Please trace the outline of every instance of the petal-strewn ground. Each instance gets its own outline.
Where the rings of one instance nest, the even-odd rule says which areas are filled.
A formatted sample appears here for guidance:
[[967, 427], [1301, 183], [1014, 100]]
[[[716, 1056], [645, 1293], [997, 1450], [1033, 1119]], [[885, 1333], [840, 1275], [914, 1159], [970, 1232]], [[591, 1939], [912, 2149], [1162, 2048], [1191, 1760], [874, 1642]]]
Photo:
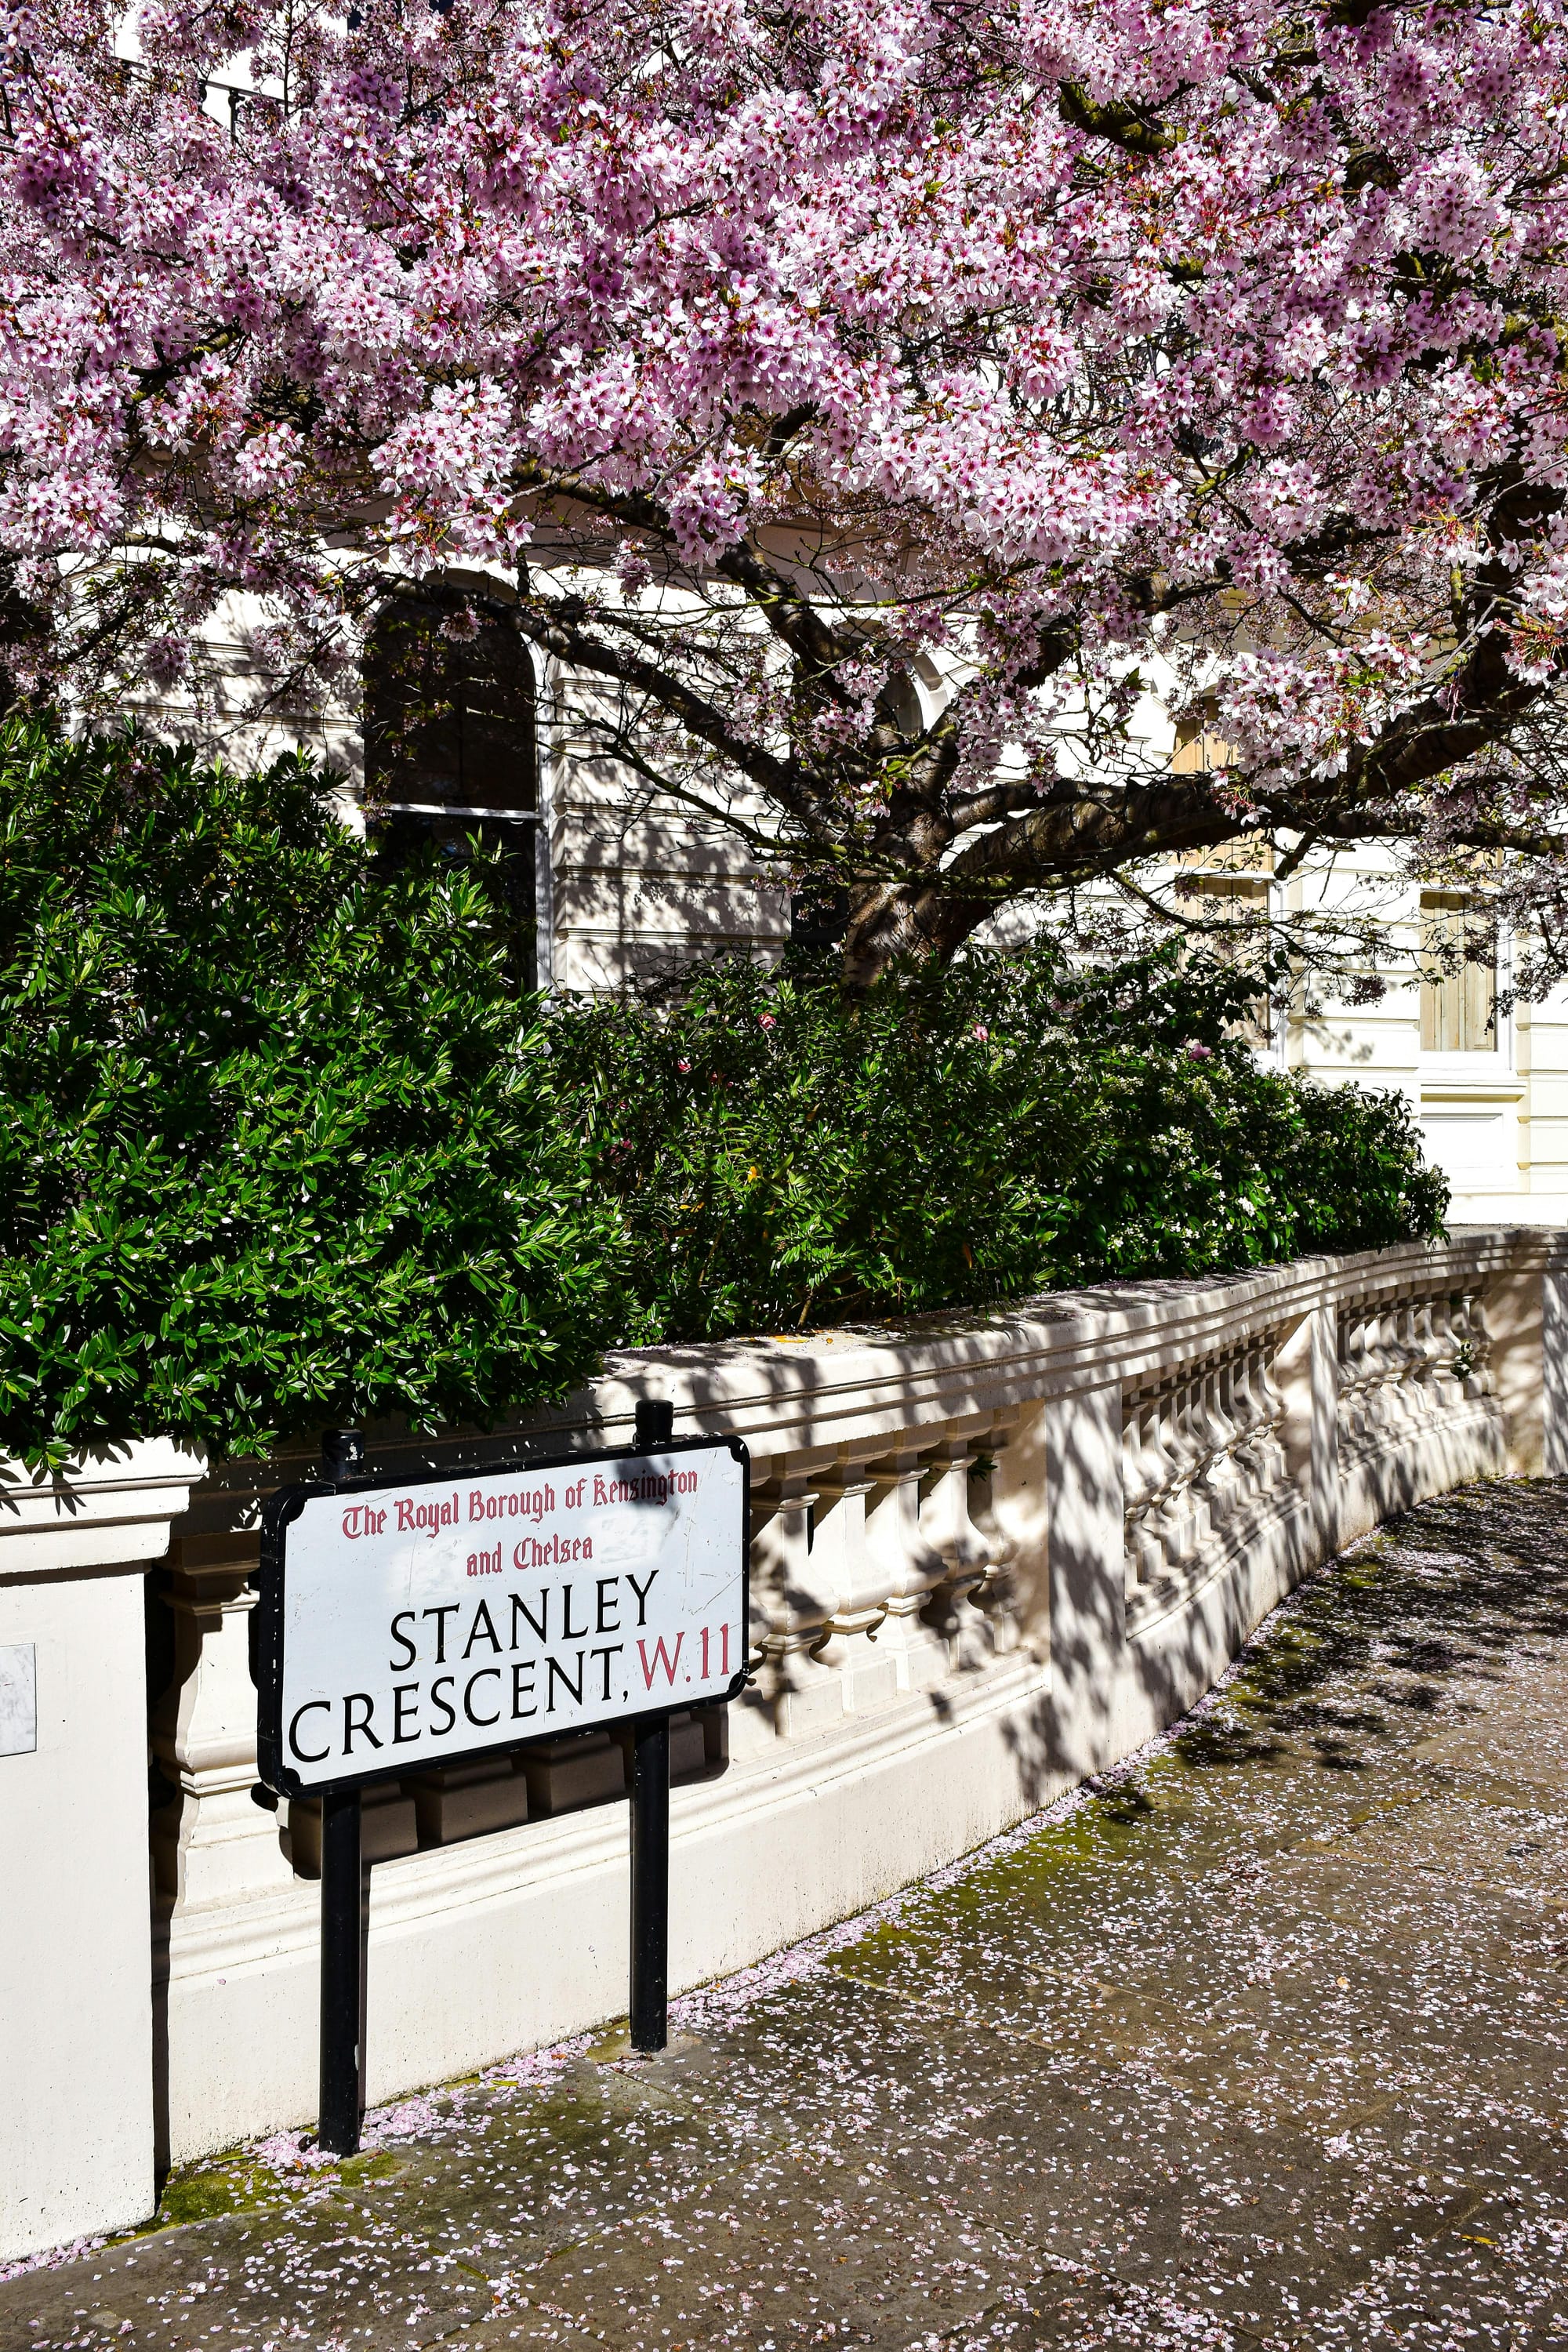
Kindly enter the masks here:
[[1313, 1579], [1268, 1624], [1226, 1687], [1153, 1755], [875, 1915], [678, 2007], [676, 2045], [648, 2064], [583, 2042], [372, 2119], [370, 2153], [334, 2168], [291, 2137], [168, 2186], [164, 2227], [0, 2284], [0, 2347], [358, 2346], [754, 2347], [1198, 2347], [1222, 2352], [1568, 2344], [1568, 1488], [1502, 1482], [1427, 1505]]

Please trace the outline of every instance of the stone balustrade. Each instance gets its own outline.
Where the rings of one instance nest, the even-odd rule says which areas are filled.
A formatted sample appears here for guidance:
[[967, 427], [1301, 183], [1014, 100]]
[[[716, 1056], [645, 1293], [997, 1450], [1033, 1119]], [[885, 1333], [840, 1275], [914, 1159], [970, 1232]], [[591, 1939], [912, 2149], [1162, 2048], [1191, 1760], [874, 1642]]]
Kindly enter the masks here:
[[[1220, 1280], [1121, 1286], [909, 1326], [626, 1354], [562, 1409], [499, 1432], [423, 1442], [396, 1428], [371, 1432], [371, 1470], [384, 1477], [629, 1440], [638, 1397], [673, 1399], [678, 1433], [739, 1433], [752, 1454], [752, 1682], [739, 1701], [676, 1722], [671, 1978], [698, 1982], [857, 1909], [1007, 1825], [1174, 1720], [1215, 1681], [1250, 1629], [1308, 1569], [1396, 1508], [1468, 1477], [1568, 1466], [1563, 1236], [1492, 1232]], [[150, 1588], [153, 1938], [162, 2152], [176, 2161], [313, 2113], [319, 1827], [312, 1807], [273, 1803], [257, 1786], [247, 1630], [261, 1488], [255, 1465], [230, 1465], [195, 1488]], [[369, 2091], [379, 2099], [613, 2016], [625, 2002], [627, 1760], [618, 1737], [541, 1738], [510, 1759], [408, 1774], [370, 1797]], [[268, 1486], [310, 1467], [302, 1455], [268, 1465]]]
[[1192, 1363], [1163, 1370], [1124, 1385], [1122, 1402], [1123, 1506], [1126, 1528], [1126, 1596], [1129, 1626], [1192, 1589], [1260, 1534], [1281, 1507], [1295, 1502], [1279, 1433], [1286, 1408], [1273, 1374], [1280, 1333], [1268, 1328], [1239, 1332], [1229, 1346]]
[[1373, 1293], [1344, 1301], [1337, 1314], [1339, 1373], [1338, 1440], [1342, 1465], [1374, 1461], [1393, 1443], [1444, 1422], [1458, 1405], [1491, 1393], [1488, 1370], [1491, 1346], [1485, 1321], [1485, 1285], [1471, 1281], [1452, 1291], [1419, 1284], [1391, 1297]]

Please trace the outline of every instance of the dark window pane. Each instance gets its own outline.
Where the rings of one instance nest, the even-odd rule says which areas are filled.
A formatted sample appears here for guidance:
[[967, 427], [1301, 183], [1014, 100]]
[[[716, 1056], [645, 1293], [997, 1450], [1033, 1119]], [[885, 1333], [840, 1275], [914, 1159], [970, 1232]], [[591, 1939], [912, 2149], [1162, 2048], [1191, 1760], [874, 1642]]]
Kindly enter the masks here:
[[534, 692], [531, 654], [502, 610], [399, 601], [383, 609], [366, 650], [366, 793], [371, 804], [443, 803], [475, 808], [532, 811], [537, 805]]
[[365, 656], [365, 802], [368, 830], [384, 856], [397, 862], [438, 858], [466, 865], [474, 860], [476, 842], [487, 853], [480, 868], [520, 987], [537, 985], [535, 871], [538, 790], [533, 676], [530, 653], [503, 610], [407, 600], [386, 606], [374, 627]]

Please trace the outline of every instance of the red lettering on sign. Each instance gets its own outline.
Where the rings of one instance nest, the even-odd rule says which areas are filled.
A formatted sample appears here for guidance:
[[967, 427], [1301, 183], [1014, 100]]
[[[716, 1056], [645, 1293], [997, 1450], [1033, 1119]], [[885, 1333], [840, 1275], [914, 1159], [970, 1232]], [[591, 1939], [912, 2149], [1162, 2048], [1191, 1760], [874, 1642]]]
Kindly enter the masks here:
[[399, 1499], [395, 1505], [398, 1529], [402, 1532], [423, 1533], [433, 1537], [444, 1528], [457, 1525], [459, 1517], [458, 1495], [455, 1490], [449, 1497], [439, 1502], [414, 1502], [406, 1498]]
[[673, 1654], [668, 1654], [663, 1637], [656, 1640], [653, 1663], [650, 1666], [647, 1643], [639, 1639], [637, 1645], [645, 1680], [645, 1689], [651, 1688], [657, 1672], [662, 1669], [669, 1685], [673, 1686], [684, 1638], [684, 1633], [677, 1634]]

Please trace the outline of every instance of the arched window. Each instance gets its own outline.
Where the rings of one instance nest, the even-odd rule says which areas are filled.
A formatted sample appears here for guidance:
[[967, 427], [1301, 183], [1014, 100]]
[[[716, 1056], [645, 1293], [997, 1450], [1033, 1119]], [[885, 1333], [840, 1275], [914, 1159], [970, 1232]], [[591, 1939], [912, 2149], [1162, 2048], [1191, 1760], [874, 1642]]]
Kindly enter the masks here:
[[430, 852], [464, 863], [476, 838], [499, 857], [490, 872], [520, 986], [533, 987], [538, 982], [536, 848], [539, 817], [534, 677], [530, 652], [503, 603], [435, 587], [426, 595], [400, 597], [382, 607], [365, 653], [365, 802], [368, 830], [384, 855], [395, 859]]

